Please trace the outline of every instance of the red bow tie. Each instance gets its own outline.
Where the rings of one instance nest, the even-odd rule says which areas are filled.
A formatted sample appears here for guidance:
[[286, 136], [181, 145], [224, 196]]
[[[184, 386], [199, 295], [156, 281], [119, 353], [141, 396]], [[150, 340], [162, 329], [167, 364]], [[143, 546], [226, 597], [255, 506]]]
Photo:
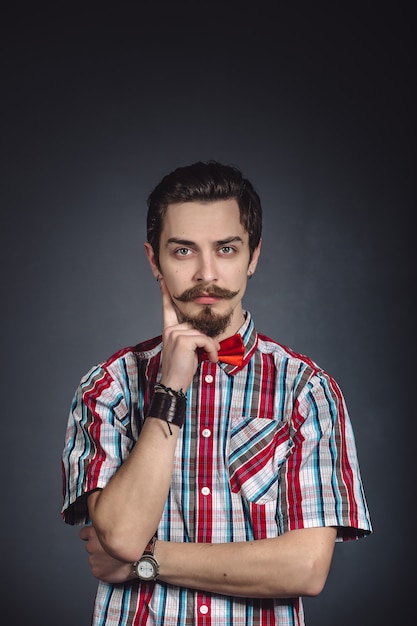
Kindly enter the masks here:
[[[242, 365], [244, 352], [244, 344], [240, 334], [236, 334], [220, 342], [220, 348], [218, 352], [218, 360], [231, 365], [240, 366]], [[207, 353], [204, 351], [199, 352], [199, 361], [206, 360], [208, 359]]]

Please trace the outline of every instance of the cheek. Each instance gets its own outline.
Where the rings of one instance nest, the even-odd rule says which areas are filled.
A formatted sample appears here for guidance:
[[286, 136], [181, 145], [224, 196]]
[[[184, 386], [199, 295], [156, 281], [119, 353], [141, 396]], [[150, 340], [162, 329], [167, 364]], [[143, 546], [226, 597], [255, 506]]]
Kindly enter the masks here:
[[243, 282], [247, 277], [247, 269], [240, 267], [238, 271], [237, 272], [236, 276], [238, 281]]
[[181, 275], [181, 272], [177, 270], [174, 271], [162, 273], [167, 287], [169, 292], [172, 296], [173, 294], [177, 295], [181, 293], [187, 286]]

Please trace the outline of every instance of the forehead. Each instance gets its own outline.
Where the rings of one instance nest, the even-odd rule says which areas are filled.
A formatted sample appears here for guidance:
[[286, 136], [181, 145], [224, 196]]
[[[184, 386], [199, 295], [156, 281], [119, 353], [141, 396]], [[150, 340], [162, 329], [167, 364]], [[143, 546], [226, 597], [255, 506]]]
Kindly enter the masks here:
[[171, 237], [182, 238], [193, 240], [204, 238], [219, 240], [231, 236], [240, 236], [244, 241], [248, 236], [240, 220], [240, 211], [236, 199], [228, 199], [211, 202], [188, 202], [168, 205], [163, 223], [162, 234], [163, 239]]

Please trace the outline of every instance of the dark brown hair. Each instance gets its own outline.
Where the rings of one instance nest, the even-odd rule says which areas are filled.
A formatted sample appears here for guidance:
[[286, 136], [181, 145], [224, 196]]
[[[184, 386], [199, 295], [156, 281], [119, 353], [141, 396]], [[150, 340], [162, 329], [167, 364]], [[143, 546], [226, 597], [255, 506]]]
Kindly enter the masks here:
[[194, 163], [190, 165], [177, 168], [165, 176], [149, 195], [147, 203], [148, 208], [147, 219], [147, 238], [153, 249], [158, 265], [160, 240], [166, 210], [169, 204], [192, 202], [210, 202], [235, 198], [239, 206], [241, 223], [249, 236], [250, 258], [260, 241], [262, 230], [262, 209], [260, 199], [252, 184], [244, 177], [239, 169], [230, 165], [224, 165], [216, 161]]

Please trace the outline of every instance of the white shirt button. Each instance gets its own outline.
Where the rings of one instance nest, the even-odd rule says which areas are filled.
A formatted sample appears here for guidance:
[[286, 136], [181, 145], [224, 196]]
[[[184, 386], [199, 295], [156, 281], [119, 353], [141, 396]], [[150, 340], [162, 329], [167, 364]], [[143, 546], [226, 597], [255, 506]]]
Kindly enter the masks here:
[[213, 376], [209, 374], [205, 376], [205, 382], [208, 383], [212, 383], [213, 381]]
[[203, 437], [207, 438], [211, 436], [211, 432], [210, 429], [206, 428], [204, 430], [203, 428], [202, 435]]
[[200, 609], [200, 613], [205, 615], [206, 614], [208, 613], [209, 609], [207, 605], [201, 605], [199, 611]]
[[204, 487], [201, 489], [201, 493], [205, 496], [209, 495], [210, 493], [210, 488], [206, 487]]

